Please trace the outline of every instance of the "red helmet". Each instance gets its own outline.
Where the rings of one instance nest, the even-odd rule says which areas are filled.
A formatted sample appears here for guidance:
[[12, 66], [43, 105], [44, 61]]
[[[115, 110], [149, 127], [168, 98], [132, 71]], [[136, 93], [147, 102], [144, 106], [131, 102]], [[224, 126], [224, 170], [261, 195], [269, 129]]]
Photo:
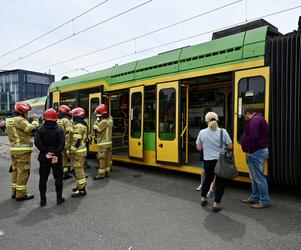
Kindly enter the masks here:
[[47, 121], [57, 121], [58, 117], [58, 115], [56, 111], [52, 108], [48, 109], [44, 112], [44, 120]]
[[73, 117], [77, 117], [84, 118], [85, 116], [85, 110], [83, 108], [77, 107], [70, 111], [70, 113], [72, 116]]
[[100, 104], [100, 105], [96, 107], [98, 108], [96, 108], [94, 113], [96, 114], [94, 115], [103, 115], [108, 113], [107, 108], [108, 107], [104, 104]]
[[20, 114], [24, 114], [28, 112], [30, 109], [31, 111], [31, 108], [29, 104], [25, 102], [17, 102], [15, 106], [15, 108], [16, 112]]
[[71, 110], [67, 105], [61, 105], [59, 108], [59, 112], [66, 113], [64, 114], [69, 114]]

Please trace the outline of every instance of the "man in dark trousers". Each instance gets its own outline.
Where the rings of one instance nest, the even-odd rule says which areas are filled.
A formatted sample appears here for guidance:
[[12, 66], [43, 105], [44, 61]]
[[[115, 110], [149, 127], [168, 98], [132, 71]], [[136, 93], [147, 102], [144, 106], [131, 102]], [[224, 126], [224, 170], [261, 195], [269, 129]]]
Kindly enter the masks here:
[[250, 204], [252, 208], [256, 209], [260, 209], [270, 207], [270, 200], [268, 186], [266, 178], [264, 174], [264, 164], [268, 157], [268, 125], [264, 118], [261, 114], [256, 112], [253, 108], [246, 108], [244, 111], [244, 117], [247, 123], [244, 129], [244, 133], [243, 138], [241, 144], [243, 150], [246, 154], [246, 161], [248, 165], [250, 173], [250, 177], [252, 182], [252, 191], [250, 196], [246, 199], [241, 200], [243, 203]]
[[51, 108], [44, 112], [44, 122], [42, 126], [36, 132], [34, 141], [35, 145], [40, 151], [38, 159], [40, 162], [40, 167], [39, 172], [40, 176], [39, 187], [41, 200], [39, 205], [43, 208], [46, 204], [46, 191], [47, 187], [46, 184], [50, 173], [50, 169], [52, 168], [55, 181], [56, 190], [57, 196], [57, 203], [58, 205], [62, 204], [65, 200], [62, 196], [63, 182], [62, 152], [65, 145], [65, 138], [63, 129], [56, 123], [58, 116], [57, 112]]

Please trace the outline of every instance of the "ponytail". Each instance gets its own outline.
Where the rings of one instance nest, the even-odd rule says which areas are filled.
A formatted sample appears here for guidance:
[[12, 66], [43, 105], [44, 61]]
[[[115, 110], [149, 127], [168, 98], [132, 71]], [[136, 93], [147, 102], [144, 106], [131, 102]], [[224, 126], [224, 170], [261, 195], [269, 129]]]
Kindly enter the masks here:
[[215, 131], [218, 127], [218, 117], [216, 113], [212, 112], [208, 112], [205, 117], [205, 121], [207, 122], [208, 126], [210, 129]]
[[218, 124], [216, 120], [214, 119], [213, 121], [213, 119], [208, 123], [208, 127], [212, 130], [216, 130], [218, 126]]

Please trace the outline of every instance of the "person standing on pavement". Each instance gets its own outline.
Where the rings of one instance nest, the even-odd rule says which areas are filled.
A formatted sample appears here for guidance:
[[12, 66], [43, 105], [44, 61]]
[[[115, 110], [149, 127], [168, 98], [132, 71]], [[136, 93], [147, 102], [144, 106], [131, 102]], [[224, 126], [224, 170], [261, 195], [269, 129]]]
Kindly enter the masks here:
[[35, 114], [34, 114], [31, 116], [32, 120], [31, 125], [32, 123], [35, 127], [36, 125], [36, 128], [38, 128], [40, 124], [38, 116]]
[[7, 118], [7, 131], [9, 140], [11, 145], [10, 149], [12, 164], [12, 199], [16, 199], [16, 201], [20, 201], [33, 199], [35, 195], [27, 193], [27, 182], [29, 178], [31, 166], [31, 154], [33, 150], [33, 145], [32, 141], [31, 134], [36, 128], [36, 126], [29, 123], [27, 119], [27, 114], [31, 109], [30, 105], [24, 102], [17, 102], [15, 105], [15, 111], [11, 118]]
[[100, 104], [95, 110], [95, 115], [97, 116], [97, 120], [95, 122], [93, 127], [95, 134], [95, 142], [98, 147], [97, 157], [99, 165], [98, 168], [98, 174], [93, 178], [96, 180], [102, 179], [108, 176], [111, 170], [112, 166], [112, 131], [113, 121], [112, 117], [108, 114], [108, 110], [106, 104]]
[[56, 191], [57, 197], [57, 203], [58, 205], [62, 204], [65, 200], [62, 196], [63, 186], [63, 179], [62, 156], [62, 152], [64, 148], [65, 144], [64, 130], [57, 124], [58, 113], [52, 108], [44, 112], [44, 122], [42, 126], [36, 132], [34, 141], [35, 145], [40, 151], [38, 158], [40, 165], [39, 173], [40, 177], [39, 183], [40, 199], [40, 206], [43, 207], [46, 205], [46, 197], [47, 181], [50, 173], [51, 167], [53, 172], [53, 176], [55, 180]]
[[249, 172], [252, 183], [252, 191], [250, 196], [246, 199], [241, 200], [243, 203], [250, 204], [252, 208], [256, 209], [260, 209], [265, 208], [270, 206], [270, 200], [268, 186], [266, 178], [264, 174], [264, 164], [268, 157], [268, 125], [264, 118], [261, 114], [255, 112], [254, 108], [246, 108], [244, 111], [244, 117], [247, 123], [244, 129], [244, 132], [241, 144], [243, 152], [247, 153], [246, 154], [246, 161], [249, 168]]
[[232, 142], [229, 135], [225, 129], [218, 127], [218, 115], [213, 112], [208, 112], [205, 117], [205, 120], [208, 125], [207, 128], [200, 131], [196, 141], [197, 150], [200, 151], [203, 149], [204, 155], [204, 160], [205, 178], [202, 186], [201, 201], [201, 206], [207, 206], [207, 194], [209, 190], [211, 184], [214, 179], [214, 176], [216, 179], [216, 186], [214, 203], [212, 208], [213, 212], [219, 212], [221, 209], [220, 203], [224, 192], [225, 184], [225, 180], [217, 176], [215, 177], [214, 172], [215, 166], [219, 157], [221, 150], [220, 146], [221, 142], [221, 130], [223, 130], [223, 145], [227, 145], [227, 148], [232, 149]]
[[73, 169], [76, 180], [76, 188], [73, 189], [72, 197], [74, 198], [86, 195], [86, 191], [85, 187], [87, 183], [85, 174], [84, 167], [85, 158], [87, 154], [86, 142], [87, 138], [87, 128], [86, 123], [84, 119], [85, 115], [85, 109], [78, 107], [70, 111], [73, 118], [74, 128], [71, 140], [70, 141], [70, 161], [72, 169]]
[[62, 155], [63, 175], [63, 179], [67, 179], [72, 178], [72, 176], [70, 166], [68, 166], [68, 156], [70, 149], [70, 138], [72, 134], [73, 130], [73, 125], [69, 118], [71, 109], [66, 105], [61, 105], [59, 108], [59, 119], [57, 120], [57, 124], [62, 127], [64, 131], [65, 141], [65, 146], [63, 152], [62, 150]]

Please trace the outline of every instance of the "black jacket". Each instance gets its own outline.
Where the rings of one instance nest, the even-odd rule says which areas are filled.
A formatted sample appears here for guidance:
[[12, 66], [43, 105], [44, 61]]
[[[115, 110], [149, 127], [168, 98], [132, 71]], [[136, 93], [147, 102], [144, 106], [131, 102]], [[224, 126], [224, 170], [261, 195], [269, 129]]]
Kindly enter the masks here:
[[50, 160], [46, 158], [45, 154], [46, 155], [49, 152], [53, 153], [54, 155], [59, 157], [60, 158], [62, 157], [61, 153], [64, 148], [65, 144], [65, 138], [63, 129], [55, 122], [53, 121], [46, 121], [37, 131], [35, 135], [34, 142], [35, 145], [40, 151], [39, 155], [38, 160], [41, 161], [49, 162]]

